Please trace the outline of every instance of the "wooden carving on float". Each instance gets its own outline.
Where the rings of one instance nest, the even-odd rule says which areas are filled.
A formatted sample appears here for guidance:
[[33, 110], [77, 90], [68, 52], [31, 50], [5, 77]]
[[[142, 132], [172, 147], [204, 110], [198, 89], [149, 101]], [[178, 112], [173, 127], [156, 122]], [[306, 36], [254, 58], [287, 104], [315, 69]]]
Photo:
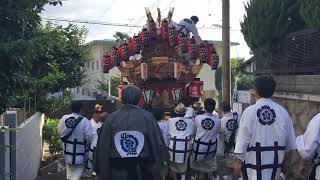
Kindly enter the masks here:
[[142, 59], [139, 61], [128, 61], [125, 66], [119, 68], [121, 72], [123, 77], [126, 77], [129, 82], [139, 85], [140, 84], [144, 84], [145, 82], [141, 77], [141, 61], [147, 62], [148, 66], [148, 79], [145, 81], [151, 80], [155, 81], [156, 80], [174, 80], [174, 62], [181, 62], [181, 78], [176, 81], [188, 82], [192, 81], [198, 74], [202, 68], [202, 64], [196, 65], [191, 65], [184, 63], [186, 61], [181, 57], [179, 56], [174, 48], [168, 45], [168, 41], [160, 40], [162, 39], [158, 39], [149, 46], [150, 47], [145, 47], [142, 53]]
[[[121, 72], [121, 76], [126, 78], [128, 82], [136, 85], [143, 91], [146, 102], [154, 108], [156, 107], [165, 109], [167, 111], [171, 111], [174, 106], [182, 99], [188, 97], [188, 92], [187, 85], [192, 83], [199, 73], [203, 63], [207, 63], [214, 69], [218, 63], [213, 45], [204, 42], [201, 46], [195, 44], [194, 39], [186, 36], [178, 36], [178, 32], [171, 22], [174, 9], [170, 9], [167, 18], [162, 19], [160, 9], [158, 9], [158, 17], [156, 23], [152, 17], [150, 10], [146, 7], [147, 23], [138, 36], [134, 36], [130, 43], [123, 45], [128, 49], [122, 48], [119, 54], [121, 61], [118, 66]], [[197, 91], [197, 95], [201, 96], [201, 85]], [[106, 71], [111, 68], [106, 67]]]

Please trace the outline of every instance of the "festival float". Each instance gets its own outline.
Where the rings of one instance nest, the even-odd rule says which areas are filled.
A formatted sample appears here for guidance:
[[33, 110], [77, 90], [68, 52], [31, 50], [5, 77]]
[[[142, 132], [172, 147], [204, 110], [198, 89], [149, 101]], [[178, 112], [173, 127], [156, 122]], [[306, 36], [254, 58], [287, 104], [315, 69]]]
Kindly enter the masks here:
[[118, 67], [121, 72], [121, 79], [127, 79], [128, 82], [120, 84], [118, 87], [119, 93], [124, 88], [126, 84], [133, 84], [141, 88], [144, 94], [145, 102], [155, 107], [162, 108], [169, 111], [182, 99], [186, 97], [192, 97], [196, 99], [202, 97], [202, 92], [203, 82], [196, 78], [205, 62], [210, 65], [212, 70], [216, 70], [219, 63], [219, 57], [213, 45], [205, 41], [197, 45], [193, 37], [180, 36], [172, 24], [172, 17], [174, 9], [170, 9], [167, 18], [162, 19], [160, 10], [158, 9], [157, 23], [152, 17], [148, 8], [146, 8], [147, 22], [146, 26], [136, 35], [132, 37], [129, 41], [115, 47], [111, 48], [109, 53], [104, 56], [101, 60], [104, 73], [108, 73], [113, 67]]

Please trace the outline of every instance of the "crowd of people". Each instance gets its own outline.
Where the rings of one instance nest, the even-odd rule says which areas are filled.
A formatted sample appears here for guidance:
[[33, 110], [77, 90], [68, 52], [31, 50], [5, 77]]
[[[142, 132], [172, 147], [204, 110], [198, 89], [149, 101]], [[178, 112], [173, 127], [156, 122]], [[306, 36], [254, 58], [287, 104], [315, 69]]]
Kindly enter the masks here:
[[[115, 112], [109, 114], [102, 112], [100, 105], [96, 105], [93, 116], [90, 121], [80, 114], [82, 106], [79, 102], [71, 102], [72, 113], [62, 117], [60, 121], [59, 133], [64, 144], [65, 159], [67, 166], [67, 179], [78, 180], [83, 176], [86, 167], [91, 169], [97, 180], [162, 180], [171, 178], [177, 180], [194, 179], [219, 179], [219, 176], [225, 180], [230, 180], [236, 178], [255, 180], [276, 180], [284, 178], [288, 168], [287, 156], [297, 149], [303, 159], [299, 169], [302, 177], [312, 179], [320, 179], [320, 159], [319, 132], [320, 114], [316, 115], [310, 122], [305, 133], [296, 138], [291, 117], [285, 108], [275, 102], [271, 98], [275, 90], [276, 84], [272, 76], [260, 76], [255, 79], [253, 86], [256, 103], [241, 112], [241, 118], [238, 118], [238, 113], [231, 110], [230, 102], [223, 102], [216, 109], [216, 101], [211, 98], [205, 99], [203, 104], [185, 99], [174, 108], [168, 118], [163, 109], [146, 106], [147, 110], [141, 107], [142, 92], [138, 87], [131, 85], [126, 86], [121, 94], [122, 107]], [[313, 159], [312, 172], [308, 174], [305, 161]], [[219, 109], [219, 114], [214, 110]]]

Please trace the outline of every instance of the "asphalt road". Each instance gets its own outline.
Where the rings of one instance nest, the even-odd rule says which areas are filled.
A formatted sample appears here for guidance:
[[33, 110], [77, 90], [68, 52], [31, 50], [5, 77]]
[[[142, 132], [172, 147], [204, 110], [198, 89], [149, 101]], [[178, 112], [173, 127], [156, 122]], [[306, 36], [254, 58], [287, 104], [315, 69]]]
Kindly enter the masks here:
[[[54, 174], [43, 175], [45, 176], [40, 176], [35, 180], [67, 180], [66, 177], [66, 172], [64, 171], [59, 172]], [[94, 180], [94, 178], [83, 178], [83, 180]]]

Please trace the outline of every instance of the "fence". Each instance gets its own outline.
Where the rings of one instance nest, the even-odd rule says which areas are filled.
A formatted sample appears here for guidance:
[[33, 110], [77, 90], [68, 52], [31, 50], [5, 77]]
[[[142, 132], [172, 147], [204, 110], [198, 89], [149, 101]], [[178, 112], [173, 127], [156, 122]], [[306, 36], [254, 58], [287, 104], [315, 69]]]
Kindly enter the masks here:
[[37, 174], [40, 164], [42, 153], [42, 128], [44, 124], [44, 115], [40, 113], [36, 113], [19, 125], [17, 125], [18, 121], [18, 111], [7, 111], [3, 116], [4, 126], [11, 128], [17, 128], [17, 130], [0, 132], [0, 146], [11, 146], [4, 148], [0, 148], [0, 165], [1, 169], [0, 174], [5, 175], [2, 179], [9, 180], [33, 180], [36, 178]]
[[[98, 104], [99, 104], [103, 106], [102, 111], [104, 111], [110, 113], [114, 112], [115, 111], [120, 107], [121, 103], [117, 101], [105, 100], [76, 100], [82, 103], [82, 109], [81, 114], [87, 118], [90, 119], [92, 118], [92, 113], [93, 115], [95, 105]], [[63, 115], [71, 113], [71, 109], [68, 107], [63, 107], [65, 108], [61, 108], [59, 111], [50, 113], [51, 114], [46, 114], [46, 117], [48, 117], [56, 119], [60, 119]]]
[[311, 75], [320, 74], [320, 63], [319, 59], [320, 53], [320, 31], [312, 30], [304, 30], [289, 34], [283, 39], [280, 52], [277, 54], [268, 54], [268, 55], [257, 52], [255, 52], [254, 60], [256, 64], [256, 74], [270, 74], [293, 75], [291, 74], [300, 75]]
[[274, 76], [275, 81], [277, 82], [276, 91], [281, 92], [299, 93], [302, 94], [320, 94], [320, 75], [281, 75], [277, 76]]

